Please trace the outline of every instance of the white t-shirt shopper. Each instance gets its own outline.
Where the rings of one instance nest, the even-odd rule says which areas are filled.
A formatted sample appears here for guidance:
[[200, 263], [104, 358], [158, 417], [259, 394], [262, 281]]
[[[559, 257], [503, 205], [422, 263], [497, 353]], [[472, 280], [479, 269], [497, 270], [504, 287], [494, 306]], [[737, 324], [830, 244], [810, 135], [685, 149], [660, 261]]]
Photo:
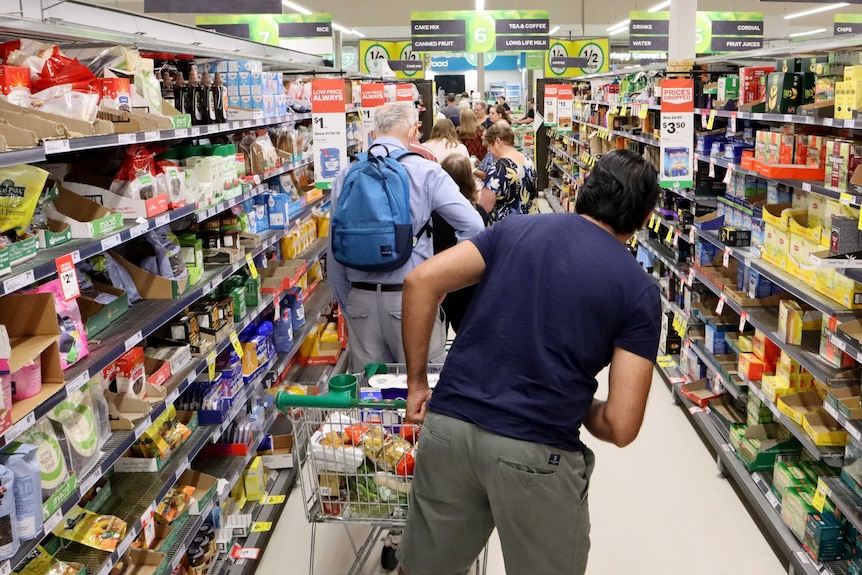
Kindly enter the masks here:
[[444, 139], [433, 139], [423, 143], [434, 155], [439, 163], [441, 162], [450, 155], [455, 154], [463, 155], [464, 157], [469, 158], [469, 152], [464, 144], [458, 143], [457, 145], [453, 146], [451, 141]]

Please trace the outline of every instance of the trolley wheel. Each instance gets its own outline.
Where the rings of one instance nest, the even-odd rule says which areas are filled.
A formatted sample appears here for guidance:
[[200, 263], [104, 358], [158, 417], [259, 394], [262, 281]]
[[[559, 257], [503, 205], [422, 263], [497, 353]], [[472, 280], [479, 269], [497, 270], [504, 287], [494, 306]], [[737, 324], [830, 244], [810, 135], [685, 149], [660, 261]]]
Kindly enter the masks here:
[[387, 572], [395, 570], [398, 566], [398, 561], [396, 557], [396, 548], [388, 545], [383, 545], [381, 553], [381, 567]]

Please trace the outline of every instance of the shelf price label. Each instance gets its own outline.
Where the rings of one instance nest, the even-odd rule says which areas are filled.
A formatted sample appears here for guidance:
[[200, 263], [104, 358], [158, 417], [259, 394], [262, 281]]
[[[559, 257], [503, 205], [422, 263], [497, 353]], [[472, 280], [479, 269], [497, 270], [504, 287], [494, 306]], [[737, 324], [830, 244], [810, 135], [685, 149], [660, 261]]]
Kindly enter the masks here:
[[748, 320], [748, 313], [744, 310], [740, 312], [739, 332], [743, 332], [745, 328], [747, 320]]
[[707, 114], [705, 110], [701, 114], [701, 128], [703, 129], [707, 129]]
[[710, 159], [708, 177], [713, 179], [716, 177], [715, 166], [715, 161], [714, 159]]
[[822, 478], [820, 478], [812, 501], [812, 505], [817, 511], [822, 512], [825, 505], [826, 500], [830, 493], [829, 488], [825, 483]]
[[710, 110], [709, 116], [707, 120], [707, 126], [706, 126], [708, 130], [712, 130], [714, 125], [714, 121], [716, 116], [716, 110], [712, 109], [714, 110]]
[[74, 262], [72, 254], [67, 254], [55, 260], [55, 265], [57, 270], [64, 299], [68, 301], [78, 298], [81, 294]]
[[674, 230], [674, 237], [672, 243], [673, 247], [678, 247], [679, 243], [679, 240], [681, 233], [679, 229], [675, 229], [677, 230]]
[[286, 496], [284, 495], [268, 495], [264, 497], [261, 503], [264, 505], [276, 505], [284, 503]]
[[665, 237], [665, 242], [666, 244], [670, 244], [672, 242], [674, 234], [674, 228], [669, 226], [668, 228], [668, 232]]
[[725, 175], [723, 179], [723, 183], [726, 184], [730, 184], [733, 173], [734, 168], [733, 164], [728, 164], [726, 170]]
[[241, 360], [242, 359], [244, 352], [243, 348], [238, 338], [236, 331], [231, 331], [229, 338], [234, 350]]
[[855, 197], [851, 194], [845, 193], [841, 193], [839, 197], [839, 201], [841, 205], [848, 206], [852, 206]]
[[648, 114], [648, 109], [647, 105], [641, 105], [639, 108], [638, 113], [638, 117], [641, 119], [646, 119]]
[[725, 247], [722, 264], [724, 268], [729, 268], [730, 266], [730, 259], [732, 252], [731, 248], [729, 247]]
[[696, 230], [694, 226], [692, 226], [689, 230], [689, 243], [693, 245], [696, 241], [697, 233], [696, 235]]
[[691, 269], [693, 270], [690, 270], [688, 276], [688, 280], [687, 282], [689, 287], [693, 287], [693, 286], [695, 279], [695, 270]]
[[272, 522], [257, 521], [252, 524], [251, 533], [269, 532], [272, 528]]
[[719, 299], [715, 312], [717, 315], [721, 315], [723, 312], [726, 301], [726, 297], [723, 293], [719, 298]]
[[730, 118], [730, 128], [731, 132], [735, 134], [737, 131], [737, 112], [732, 112]]
[[253, 279], [257, 279], [259, 276], [259, 274], [253, 258], [251, 254], [246, 254], [246, 262], [249, 269], [249, 273]]
[[216, 352], [212, 350], [207, 356], [206, 360], [208, 368], [208, 377], [211, 382], [215, 380], [216, 372]]

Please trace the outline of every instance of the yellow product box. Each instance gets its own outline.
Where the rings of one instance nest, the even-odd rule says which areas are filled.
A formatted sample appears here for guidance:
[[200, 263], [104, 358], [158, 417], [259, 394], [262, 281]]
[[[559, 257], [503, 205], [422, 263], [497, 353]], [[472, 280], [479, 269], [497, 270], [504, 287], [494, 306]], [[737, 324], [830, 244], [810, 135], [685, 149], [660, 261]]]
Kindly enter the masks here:
[[844, 75], [843, 80], [846, 82], [862, 81], [862, 65], [849, 65], [844, 67]]
[[784, 368], [784, 373], [791, 374], [797, 374], [801, 373], [802, 369], [801, 365], [787, 353], [782, 352], [779, 358], [778, 364], [779, 368]]
[[801, 280], [808, 285], [813, 287], [815, 276], [815, 269], [811, 264], [811, 260], [810, 255], [821, 250], [820, 245], [807, 237], [799, 235], [792, 232], [789, 235], [789, 247], [785, 267], [785, 271], [789, 274]]
[[815, 290], [820, 293], [839, 303], [849, 309], [862, 309], [862, 285], [833, 269], [827, 268], [818, 268], [815, 273]]
[[[805, 218], [804, 227], [825, 229], [828, 225], [831, 233], [831, 220], [827, 225], [825, 222], [825, 216], [827, 201], [826, 197], [810, 193], [807, 213], [807, 217]], [[819, 234], [816, 241], [819, 241]]]
[[776, 402], [779, 411], [784, 414], [797, 424], [801, 426], [806, 415], [812, 412], [822, 409], [822, 401], [815, 391], [805, 391], [792, 395], [781, 397]]
[[807, 202], [798, 206], [794, 204], [775, 204], [764, 206], [762, 214], [764, 223], [780, 230], [789, 231], [791, 220], [795, 217], [806, 217], [808, 213]]
[[761, 255], [764, 260], [782, 270], [786, 269], [786, 262], [790, 239], [788, 231], [779, 228], [771, 224], [767, 223], [765, 226], [763, 249]]
[[753, 339], [749, 336], [744, 335], [740, 335], [737, 342], [740, 351], [744, 353], [749, 353], [753, 352]]
[[804, 417], [803, 427], [807, 434], [814, 442], [817, 446], [846, 446], [848, 439], [848, 434], [837, 422], [822, 409], [808, 414]]
[[775, 402], [777, 398], [802, 392], [803, 390], [797, 388], [791, 387], [788, 382], [783, 381], [776, 376], [764, 376], [761, 381], [762, 389], [765, 396], [773, 402]]
[[[802, 237], [819, 246], [824, 233], [824, 228], [826, 230], [824, 214], [826, 207], [825, 199], [812, 200], [812, 205], [818, 205], [822, 206], [818, 212], [819, 216], [818, 219], [813, 219], [810, 211], [806, 217], [797, 215], [791, 218], [789, 228], [790, 233]], [[831, 231], [831, 219], [829, 225]]]
[[260, 501], [266, 496], [266, 473], [261, 456], [256, 456], [246, 470], [244, 482], [246, 498], [250, 501]]
[[832, 389], [830, 385], [826, 383], [819, 380], [813, 379], [814, 389], [822, 401], [826, 400], [829, 393]]
[[784, 343], [794, 345], [801, 345], [802, 341], [802, 336], [803, 312], [798, 302], [791, 300], [781, 300], [779, 305], [778, 328], [778, 334]]

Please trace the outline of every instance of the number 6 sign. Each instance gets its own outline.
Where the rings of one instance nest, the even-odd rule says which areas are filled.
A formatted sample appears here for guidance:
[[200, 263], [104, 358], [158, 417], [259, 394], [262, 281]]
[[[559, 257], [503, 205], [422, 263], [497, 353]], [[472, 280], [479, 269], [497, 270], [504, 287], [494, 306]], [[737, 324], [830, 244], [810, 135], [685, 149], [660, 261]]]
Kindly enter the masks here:
[[55, 260], [55, 264], [59, 277], [64, 299], [68, 301], [79, 297], [81, 294], [72, 254], [68, 254]]

